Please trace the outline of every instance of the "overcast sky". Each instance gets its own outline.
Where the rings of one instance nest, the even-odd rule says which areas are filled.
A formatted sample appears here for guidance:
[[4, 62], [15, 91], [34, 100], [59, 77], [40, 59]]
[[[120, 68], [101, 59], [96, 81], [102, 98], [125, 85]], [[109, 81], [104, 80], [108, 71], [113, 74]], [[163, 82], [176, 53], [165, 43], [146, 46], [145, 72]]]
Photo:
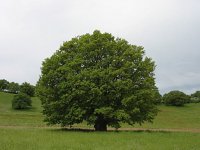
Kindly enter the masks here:
[[26, 81], [35, 84], [39, 77], [41, 64], [44, 59], [52, 55], [60, 46], [63, 42], [69, 40], [73, 37], [87, 33], [92, 33], [95, 29], [113, 34], [114, 36], [124, 38], [132, 44], [144, 46], [147, 56], [151, 57], [155, 61], [157, 66], [156, 71], [156, 83], [162, 94], [171, 90], [181, 90], [187, 93], [191, 93], [200, 89], [200, 8], [200, 0], [0, 0], [0, 79], [21, 83]]

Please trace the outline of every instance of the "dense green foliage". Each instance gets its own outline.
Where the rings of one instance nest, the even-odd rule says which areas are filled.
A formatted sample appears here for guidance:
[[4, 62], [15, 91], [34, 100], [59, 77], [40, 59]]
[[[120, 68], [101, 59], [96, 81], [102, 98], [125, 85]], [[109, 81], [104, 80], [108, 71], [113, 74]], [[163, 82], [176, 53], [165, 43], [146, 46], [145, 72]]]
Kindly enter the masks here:
[[7, 87], [8, 92], [16, 94], [18, 93], [20, 89], [20, 85], [18, 83], [12, 82], [10, 84], [9, 82], [8, 89]]
[[44, 109], [43, 113], [46, 115], [46, 121], [50, 124], [61, 124], [62, 126], [71, 125], [76, 123], [80, 123], [85, 120], [89, 124], [94, 125], [96, 130], [106, 130], [107, 125], [118, 128], [120, 126], [120, 122], [126, 122], [131, 125], [138, 123], [142, 123], [145, 121], [152, 121], [157, 111], [154, 100], [155, 92], [154, 70], [155, 68], [154, 62], [149, 58], [144, 56], [145, 55], [143, 47], [139, 47], [134, 45], [129, 44], [126, 40], [115, 38], [110, 34], [106, 33], [101, 33], [98, 31], [94, 31], [93, 34], [86, 34], [73, 39], [64, 43], [56, 53], [52, 57], [45, 60], [42, 67], [42, 74], [37, 86], [38, 88], [38, 94], [42, 102]]
[[32, 97], [33, 95], [34, 97], [35, 91], [35, 87], [30, 84], [26, 82], [22, 83], [22, 85], [20, 87], [20, 92], [24, 93]]
[[0, 91], [3, 91], [7, 89], [9, 82], [7, 80], [3, 79], [1, 79], [0, 82]]
[[154, 94], [153, 98], [154, 96], [154, 100], [155, 104], [161, 104], [163, 102], [162, 99], [163, 101], [162, 96], [159, 92], [158, 88], [155, 88], [155, 91], [153, 92]]
[[27, 95], [23, 93], [20, 93], [18, 94], [13, 97], [12, 104], [12, 108], [15, 109], [26, 109], [31, 107], [31, 102], [32, 102], [30, 97]]
[[24, 93], [32, 97], [33, 95], [34, 97], [35, 91], [35, 86], [34, 86], [29, 83], [25, 82], [20, 85], [19, 84], [14, 82], [10, 82], [4, 79], [1, 79], [0, 82], [0, 91], [5, 92], [16, 94], [20, 92], [23, 93]]
[[200, 98], [200, 91], [196, 91], [196, 92], [190, 95], [193, 97], [195, 97]]
[[164, 94], [163, 99], [165, 104], [167, 105], [178, 106], [182, 106], [190, 100], [190, 97], [184, 93], [180, 91], [172, 91], [166, 94]]
[[196, 91], [195, 93], [191, 94], [191, 97], [190, 102], [193, 103], [199, 103], [200, 101], [200, 91]]

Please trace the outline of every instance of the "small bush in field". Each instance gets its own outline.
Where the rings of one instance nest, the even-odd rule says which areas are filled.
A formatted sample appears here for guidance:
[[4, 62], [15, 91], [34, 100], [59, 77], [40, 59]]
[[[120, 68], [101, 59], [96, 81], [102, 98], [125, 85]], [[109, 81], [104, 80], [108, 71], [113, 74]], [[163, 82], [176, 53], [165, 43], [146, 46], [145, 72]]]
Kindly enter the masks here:
[[190, 102], [191, 103], [200, 103], [200, 98], [198, 97], [191, 97]]
[[30, 96], [27, 96], [29, 95], [22, 93], [20, 93], [18, 94], [13, 97], [12, 104], [12, 108], [15, 109], [27, 109], [31, 107], [31, 101], [32, 103]]
[[199, 103], [200, 101], [200, 91], [196, 91], [195, 93], [191, 94], [191, 103]]
[[182, 106], [186, 103], [188, 103], [189, 98], [190, 100], [189, 96], [184, 93], [180, 91], [172, 91], [168, 93], [163, 96], [163, 100], [166, 105], [178, 106]]

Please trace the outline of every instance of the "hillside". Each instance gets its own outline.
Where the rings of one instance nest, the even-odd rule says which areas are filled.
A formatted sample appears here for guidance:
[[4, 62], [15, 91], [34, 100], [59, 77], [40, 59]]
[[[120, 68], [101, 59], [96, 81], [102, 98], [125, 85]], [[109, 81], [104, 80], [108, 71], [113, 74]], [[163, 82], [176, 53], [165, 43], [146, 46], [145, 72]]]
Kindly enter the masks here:
[[[163, 106], [159, 106], [159, 110], [160, 110], [153, 123], [146, 123], [141, 126], [137, 125], [133, 126], [136, 128], [143, 128], [147, 129], [151, 128], [160, 129], [196, 129], [200, 130], [200, 103], [196, 104], [188, 104], [184, 107]], [[12, 110], [11, 107], [11, 103], [13, 95], [8, 93], [0, 93], [0, 126], [38, 126], [46, 126], [46, 125], [43, 121], [42, 110], [40, 101], [37, 97], [32, 98], [33, 106], [34, 107], [30, 110], [25, 110], [21, 111], [17, 110]], [[88, 127], [84, 123], [80, 125], [76, 125], [76, 127]], [[124, 124], [121, 126], [124, 128], [132, 128], [131, 126]]]
[[0, 126], [44, 126], [45, 124], [43, 121], [42, 110], [40, 100], [37, 98], [36, 97], [32, 98], [32, 104], [33, 108], [29, 110], [14, 110], [11, 108], [11, 104], [13, 96], [13, 94], [5, 93], [0, 92]]

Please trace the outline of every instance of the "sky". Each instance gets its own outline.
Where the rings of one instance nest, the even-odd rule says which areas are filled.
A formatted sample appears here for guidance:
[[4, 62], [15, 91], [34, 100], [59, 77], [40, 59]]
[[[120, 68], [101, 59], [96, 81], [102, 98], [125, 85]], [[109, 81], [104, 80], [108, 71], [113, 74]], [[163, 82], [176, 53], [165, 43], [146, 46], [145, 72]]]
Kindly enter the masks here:
[[145, 47], [146, 56], [153, 58], [157, 66], [155, 72], [156, 84], [162, 94], [174, 90], [180, 90], [189, 94], [194, 92], [200, 89], [200, 58], [200, 0], [83, 0], [5, 0], [0, 0], [0, 79], [22, 83], [26, 81], [32, 84], [36, 84], [41, 73], [41, 65], [45, 58], [49, 57], [61, 46], [64, 41], [67, 41], [76, 36], [87, 33], [91, 33], [96, 29], [101, 31], [110, 33], [116, 37], [124, 38], [131, 44]]

